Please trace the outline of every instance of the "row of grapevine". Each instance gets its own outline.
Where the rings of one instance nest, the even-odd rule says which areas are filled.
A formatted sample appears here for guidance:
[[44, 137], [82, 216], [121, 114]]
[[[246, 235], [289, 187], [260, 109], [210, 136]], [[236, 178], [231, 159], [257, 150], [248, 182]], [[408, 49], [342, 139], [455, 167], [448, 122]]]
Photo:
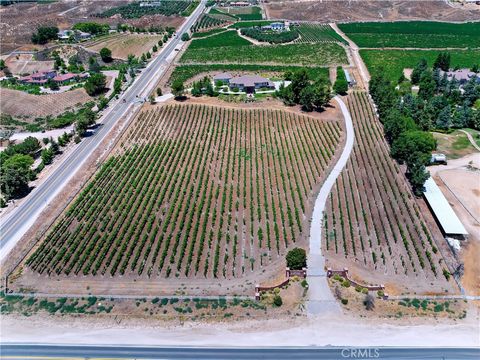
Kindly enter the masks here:
[[223, 19], [218, 19], [213, 17], [206, 14], [202, 14], [201, 16], [193, 26], [192, 25], [191, 31], [194, 32], [208, 30], [217, 27], [225, 25], [227, 21]]
[[328, 258], [335, 259], [343, 258], [352, 261], [362, 268], [380, 270], [385, 274], [407, 276], [411, 275], [434, 279], [441, 274], [442, 259], [432, 240], [432, 236], [428, 230], [398, 166], [389, 156], [388, 147], [383, 137], [383, 133], [364, 92], [355, 92], [348, 98], [348, 104], [354, 123], [356, 141], [349, 161], [339, 177], [331, 193], [324, 220], [323, 235], [325, 239], [324, 246]]
[[338, 122], [321, 120], [284, 111], [259, 109], [245, 110], [196, 105], [170, 105], [143, 111], [125, 133], [109, 158], [27, 260], [28, 267], [38, 273], [48, 276], [74, 275], [93, 276], [177, 277], [234, 278], [262, 268], [285, 254], [286, 249], [306, 237], [308, 218], [314, 196], [341, 139], [342, 132]]

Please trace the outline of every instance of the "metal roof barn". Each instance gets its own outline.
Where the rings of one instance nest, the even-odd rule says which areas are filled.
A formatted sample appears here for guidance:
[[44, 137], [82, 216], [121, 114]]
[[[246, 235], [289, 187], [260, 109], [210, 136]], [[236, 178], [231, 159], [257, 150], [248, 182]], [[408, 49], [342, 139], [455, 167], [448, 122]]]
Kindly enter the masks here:
[[468, 233], [439, 188], [433, 179], [430, 177], [425, 183], [425, 188], [424, 195], [437, 220], [442, 228], [443, 232], [447, 235], [468, 235]]

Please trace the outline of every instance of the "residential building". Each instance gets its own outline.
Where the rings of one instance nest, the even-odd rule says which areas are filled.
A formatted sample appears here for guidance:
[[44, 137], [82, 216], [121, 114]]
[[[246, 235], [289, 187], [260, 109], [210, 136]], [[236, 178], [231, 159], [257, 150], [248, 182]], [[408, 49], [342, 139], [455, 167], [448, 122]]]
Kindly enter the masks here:
[[230, 80], [233, 76], [229, 73], [227, 72], [222, 73], [217, 74], [213, 77], [214, 83], [215, 83], [219, 81], [223, 82], [225, 84], [229, 84]]
[[271, 31], [269, 30], [276, 31], [284, 31], [285, 29], [285, 24], [282, 22], [273, 22], [273, 23], [261, 27], [262, 30], [267, 31]]
[[458, 69], [460, 70], [448, 71], [449, 72], [440, 71], [440, 76], [443, 77], [445, 73], [446, 74], [449, 81], [456, 79], [462, 85], [469, 81], [472, 78], [476, 78], [478, 83], [480, 83], [480, 74], [469, 70], [470, 69]]
[[40, 85], [45, 84], [49, 79], [53, 79], [57, 74], [58, 73], [54, 70], [50, 70], [46, 71], [38, 72], [31, 74], [31, 75], [19, 78], [19, 81], [23, 83], [33, 84]]
[[262, 77], [257, 75], [242, 75], [244, 76], [235, 77], [229, 80], [229, 85], [230, 89], [237, 88], [241, 91], [248, 93], [254, 93], [256, 89], [264, 88], [273, 89], [275, 88], [274, 83], [268, 79]]

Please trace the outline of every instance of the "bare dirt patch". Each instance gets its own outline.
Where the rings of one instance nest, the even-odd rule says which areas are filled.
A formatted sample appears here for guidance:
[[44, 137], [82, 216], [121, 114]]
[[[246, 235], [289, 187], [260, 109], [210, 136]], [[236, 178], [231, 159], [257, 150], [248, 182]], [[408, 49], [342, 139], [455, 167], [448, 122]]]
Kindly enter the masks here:
[[5, 59], [5, 63], [7, 67], [13, 75], [31, 74], [35, 72], [47, 71], [53, 69], [54, 65], [54, 60], [42, 61], [35, 61], [33, 54], [17, 54], [15, 55], [10, 55]]
[[313, 1], [309, 0], [289, 1], [282, 1], [270, 0], [264, 5], [267, 10], [268, 17], [274, 19], [281, 19], [304, 20], [326, 22], [342, 22], [365, 21], [369, 20], [374, 21], [417, 20], [427, 19], [431, 20], [454, 21], [479, 20], [480, 15], [480, 9], [473, 9], [453, 8], [449, 6], [443, 1], [401, 1], [395, 0], [391, 1], [379, 0], [350, 1], [348, 0], [326, 1]]
[[83, 88], [76, 89], [62, 93], [57, 94], [35, 95], [28, 94], [22, 91], [0, 88], [0, 106], [3, 112], [17, 118], [21, 118], [27, 120], [39, 117], [44, 117], [48, 115], [55, 116], [61, 114], [67, 110], [71, 110], [78, 107], [92, 99]]
[[87, 48], [98, 53], [102, 48], [106, 47], [110, 49], [114, 58], [118, 58], [126, 60], [130, 54], [134, 55], [137, 57], [151, 50], [153, 46], [157, 44], [164, 36], [158, 35], [132, 34], [121, 34], [96, 43], [96, 44]]

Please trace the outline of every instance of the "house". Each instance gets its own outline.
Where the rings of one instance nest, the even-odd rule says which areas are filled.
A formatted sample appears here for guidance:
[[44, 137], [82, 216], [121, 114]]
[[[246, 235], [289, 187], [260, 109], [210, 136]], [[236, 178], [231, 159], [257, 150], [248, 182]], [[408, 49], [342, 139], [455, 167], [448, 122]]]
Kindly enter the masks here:
[[444, 72], [445, 71], [440, 71], [440, 76], [443, 77], [445, 73], [446, 74], [449, 81], [455, 79], [462, 85], [469, 81], [470, 79], [475, 77], [477, 79], [477, 83], [480, 83], [480, 74], [478, 74], [468, 69], [459, 69], [459, 70]]
[[58, 84], [66, 84], [74, 80], [79, 80], [84, 79], [89, 77], [88, 73], [77, 74], [71, 73], [67, 73], [65, 74], [60, 74], [54, 77], [52, 80]]
[[74, 34], [74, 31], [70, 30], [60, 30], [57, 35], [59, 40], [69, 40], [71, 36], [75, 35]]
[[20, 83], [32, 84], [41, 85], [46, 83], [49, 79], [53, 79], [57, 74], [58, 73], [54, 70], [47, 70], [49, 71], [44, 71], [31, 74], [31, 75], [19, 78]]
[[75, 33], [75, 39], [78, 41], [87, 40], [91, 38], [92, 36], [91, 34], [87, 32], [77, 31]]
[[214, 83], [216, 83], [219, 81], [220, 81], [224, 84], [229, 84], [230, 80], [233, 76], [229, 73], [225, 72], [224, 73], [220, 73], [215, 75], [213, 78]]
[[229, 85], [230, 89], [237, 88], [241, 91], [245, 91], [247, 93], [254, 93], [256, 89], [264, 88], [273, 89], [275, 88], [273, 82], [268, 79], [262, 77], [257, 75], [242, 75], [244, 76], [235, 77], [229, 80]]
[[261, 30], [266, 31], [284, 31], [285, 29], [285, 24], [281, 22], [274, 22], [268, 25], [261, 26]]

